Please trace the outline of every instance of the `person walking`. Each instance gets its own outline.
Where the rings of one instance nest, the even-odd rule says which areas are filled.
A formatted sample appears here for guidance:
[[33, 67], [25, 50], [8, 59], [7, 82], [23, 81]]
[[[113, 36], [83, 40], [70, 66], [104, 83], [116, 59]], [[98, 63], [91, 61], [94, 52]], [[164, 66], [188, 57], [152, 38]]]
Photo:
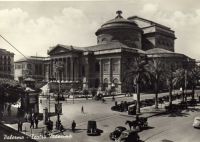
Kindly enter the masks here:
[[19, 120], [18, 123], [18, 132], [21, 132], [22, 130], [22, 126], [23, 124], [21, 120]]
[[81, 112], [84, 113], [84, 109], [82, 105]]
[[37, 129], [38, 127], [38, 117], [36, 115], [35, 120], [35, 125]]
[[22, 132], [23, 123], [24, 122], [20, 121], [20, 132]]
[[30, 128], [34, 128], [34, 120], [35, 119], [31, 118], [30, 123]]
[[73, 119], [72, 126], [72, 132], [75, 132], [76, 124], [76, 123]]
[[60, 126], [60, 132], [63, 136], [64, 134], [63, 131], [64, 133], [64, 128], [62, 124]]
[[20, 119], [18, 122], [18, 133], [20, 130]]

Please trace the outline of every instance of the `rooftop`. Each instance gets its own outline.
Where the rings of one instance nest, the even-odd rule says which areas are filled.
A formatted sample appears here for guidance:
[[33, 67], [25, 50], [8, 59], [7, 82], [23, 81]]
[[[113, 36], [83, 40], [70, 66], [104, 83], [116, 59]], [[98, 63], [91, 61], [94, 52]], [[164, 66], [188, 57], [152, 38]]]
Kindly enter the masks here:
[[121, 43], [117, 41], [111, 41], [113, 42], [109, 42], [104, 44], [100, 44], [93, 46], [86, 47], [84, 48], [86, 52], [87, 51], [94, 51], [92, 52], [99, 51], [107, 50], [118, 49], [125, 49], [134, 50], [140, 53], [144, 53], [144, 51], [142, 50], [130, 47], [127, 46], [122, 43]]
[[183, 54], [177, 53], [167, 50], [160, 48], [154, 48], [152, 49], [146, 50], [146, 54], [149, 56], [156, 57], [185, 57], [185, 55]]
[[0, 48], [0, 54], [13, 54], [13, 55], [15, 54], [11, 52], [6, 50], [7, 49], [4, 49]]
[[34, 56], [29, 56], [26, 58], [24, 57], [14, 62], [24, 62], [30, 60], [37, 60], [41, 61], [45, 60], [46, 57]]

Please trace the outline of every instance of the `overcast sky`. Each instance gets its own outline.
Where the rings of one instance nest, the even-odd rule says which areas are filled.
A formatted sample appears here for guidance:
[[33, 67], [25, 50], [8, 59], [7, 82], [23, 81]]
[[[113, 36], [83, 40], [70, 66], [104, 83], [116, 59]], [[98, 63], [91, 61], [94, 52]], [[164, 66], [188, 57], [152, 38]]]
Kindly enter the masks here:
[[[47, 52], [48, 48], [57, 44], [62, 44], [78, 46], [82, 47], [96, 44], [96, 39], [95, 32], [102, 24], [109, 20], [115, 18], [117, 10], [122, 10], [123, 12], [122, 16], [125, 18], [136, 15], [147, 19], [152, 20], [167, 26], [174, 30], [177, 38], [175, 42], [175, 52], [183, 53], [195, 59], [200, 59], [200, 49], [199, 45], [200, 39], [200, 0], [124, 0], [113, 0], [87, 1], [80, 0], [82, 1], [44, 2], [0, 2], [0, 34], [3, 36], [22, 52], [27, 56], [35, 55], [40, 56], [47, 56]], [[4, 48], [15, 53], [15, 60], [20, 58], [21, 55], [17, 52], [4, 41], [0, 38], [0, 48]]]

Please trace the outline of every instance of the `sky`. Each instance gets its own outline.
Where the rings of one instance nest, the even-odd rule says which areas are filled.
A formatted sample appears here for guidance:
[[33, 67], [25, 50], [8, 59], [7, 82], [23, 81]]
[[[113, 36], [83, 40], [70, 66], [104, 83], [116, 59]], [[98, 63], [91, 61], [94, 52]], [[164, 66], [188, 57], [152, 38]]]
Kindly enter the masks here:
[[[86, 1], [82, 0], [79, 1], [19, 1], [6, 1], [8, 2], [0, 1], [0, 34], [5, 38], [26, 56], [47, 56], [47, 51], [49, 48], [58, 44], [70, 45], [82, 47], [96, 45], [97, 42], [95, 33], [100, 26], [107, 21], [114, 18], [117, 10], [122, 10], [122, 15], [125, 19], [131, 16], [139, 16], [156, 22], [167, 26], [174, 30], [177, 38], [175, 41], [175, 52], [182, 53], [192, 58], [200, 60], [200, 49], [199, 45], [200, 39], [200, 0], [98, 0], [100, 1], [90, 0]], [[0, 47], [12, 52], [15, 53], [15, 61], [23, 56], [10, 46], [0, 37]]]

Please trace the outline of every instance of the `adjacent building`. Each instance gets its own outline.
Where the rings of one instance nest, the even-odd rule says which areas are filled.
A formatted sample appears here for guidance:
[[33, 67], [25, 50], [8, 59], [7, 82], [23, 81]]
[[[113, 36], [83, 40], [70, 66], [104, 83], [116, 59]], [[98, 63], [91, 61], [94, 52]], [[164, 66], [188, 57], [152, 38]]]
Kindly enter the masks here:
[[0, 49], [0, 78], [14, 79], [14, 53], [8, 51], [4, 49]]
[[34, 56], [30, 56], [30, 57], [20, 59], [16, 61], [15, 62], [15, 80], [21, 81], [27, 78], [29, 78], [33, 79], [37, 81], [41, 81], [44, 80], [45, 73], [44, 70], [44, 64], [45, 58], [43, 57]]

